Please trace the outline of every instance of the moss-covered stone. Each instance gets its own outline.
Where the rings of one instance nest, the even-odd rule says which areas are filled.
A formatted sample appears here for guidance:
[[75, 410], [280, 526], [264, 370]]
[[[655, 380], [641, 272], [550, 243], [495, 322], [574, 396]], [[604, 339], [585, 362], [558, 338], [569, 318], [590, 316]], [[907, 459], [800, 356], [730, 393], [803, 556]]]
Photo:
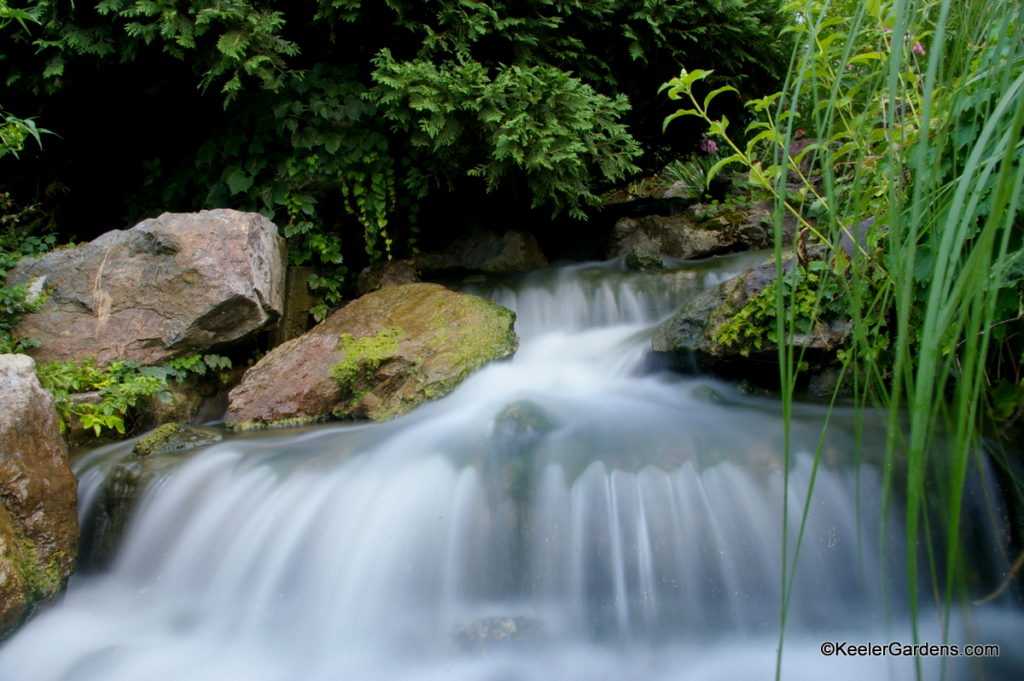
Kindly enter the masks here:
[[169, 423], [158, 427], [137, 441], [133, 449], [133, 454], [140, 456], [160, 455], [181, 452], [216, 442], [221, 438], [217, 435], [185, 426], [179, 423]]
[[256, 425], [304, 422], [326, 418], [386, 420], [406, 412], [422, 402], [446, 395], [474, 371], [490, 361], [511, 355], [519, 344], [514, 332], [514, 313], [489, 300], [451, 291], [437, 284], [415, 283], [383, 288], [353, 301], [303, 336], [277, 347], [247, 373], [239, 386], [231, 392], [226, 421], [235, 430]]
[[[744, 311], [774, 285], [776, 277], [776, 265], [773, 257], [760, 265], [697, 295], [684, 302], [679, 311], [659, 326], [652, 335], [652, 350], [669, 357], [676, 366], [684, 371], [711, 372], [724, 377], [742, 379], [754, 385], [776, 389], [778, 381], [778, 352], [776, 343], [767, 338], [767, 330], [758, 335], [749, 330], [737, 333], [746, 322]], [[848, 320], [837, 319], [817, 325], [811, 332], [793, 334], [788, 343], [797, 350], [806, 369], [798, 378], [800, 386], [837, 363], [836, 350], [842, 347], [851, 332]], [[783, 266], [785, 272], [791, 272], [798, 266], [795, 256], [787, 254]], [[808, 249], [812, 259], [825, 257], [824, 248]], [[771, 322], [774, 331], [774, 318]]]

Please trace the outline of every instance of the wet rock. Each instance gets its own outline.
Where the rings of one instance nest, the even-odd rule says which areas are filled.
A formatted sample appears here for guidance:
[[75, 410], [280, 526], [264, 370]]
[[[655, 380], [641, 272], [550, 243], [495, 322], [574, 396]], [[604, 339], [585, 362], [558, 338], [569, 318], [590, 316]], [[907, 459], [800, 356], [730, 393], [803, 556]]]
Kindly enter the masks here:
[[357, 289], [361, 295], [386, 287], [410, 283], [415, 283], [420, 281], [419, 273], [414, 262], [410, 260], [393, 260], [378, 268], [372, 268], [368, 267], [361, 271], [357, 278]]
[[613, 228], [608, 258], [617, 257], [638, 250], [684, 259], [702, 258], [738, 249], [725, 231], [701, 228], [688, 213], [669, 216], [654, 215], [639, 217], [624, 217], [618, 220]]
[[[755, 349], [720, 345], [715, 339], [718, 330], [744, 308], [749, 301], [772, 284], [776, 277], [775, 261], [770, 261], [688, 299], [676, 313], [657, 328], [652, 337], [652, 351], [666, 355], [676, 367], [687, 372], [709, 372], [726, 377], [748, 380], [757, 385], [774, 385], [778, 379], [777, 347], [772, 342]], [[819, 323], [812, 332], [795, 334], [791, 340], [792, 347], [803, 351], [802, 359], [812, 368], [806, 378], [836, 363], [835, 352], [846, 344], [851, 332], [850, 321], [830, 318]], [[783, 266], [786, 271], [796, 266], [795, 259], [790, 257]], [[820, 257], [823, 249], [816, 249], [811, 256]]]
[[554, 422], [544, 409], [531, 400], [519, 400], [505, 407], [494, 418], [494, 431], [496, 436], [534, 439], [554, 428]]
[[424, 253], [417, 256], [416, 265], [424, 274], [444, 274], [456, 272], [475, 271], [489, 273], [509, 273], [529, 271], [547, 266], [548, 262], [534, 235], [510, 230], [502, 234], [487, 232], [478, 232], [457, 241], [442, 251], [434, 253]]
[[154, 395], [146, 401], [140, 429], [156, 428], [160, 424], [189, 422], [196, 416], [207, 398], [216, 392], [217, 378], [211, 375], [206, 376], [190, 376], [182, 383], [172, 380], [166, 384], [164, 400]]
[[95, 571], [108, 566], [115, 555], [132, 516], [143, 494], [153, 480], [168, 474], [183, 463], [193, 450], [217, 442], [223, 438], [217, 433], [173, 423], [159, 427], [136, 442], [130, 455], [118, 462], [105, 477], [96, 499], [85, 520], [82, 530], [82, 551], [80, 566], [83, 571]]
[[477, 653], [499, 648], [533, 644], [543, 641], [545, 634], [543, 623], [538, 620], [520, 616], [518, 617], [490, 617], [476, 620], [457, 630], [453, 637], [454, 646], [462, 652]]
[[187, 451], [219, 441], [221, 437], [214, 433], [185, 426], [179, 423], [167, 423], [157, 428], [137, 441], [133, 449], [133, 454], [137, 456], [163, 455]]
[[641, 248], [632, 248], [626, 255], [624, 261], [625, 266], [631, 271], [636, 272], [657, 272], [666, 269], [665, 265], [661, 257], [656, 254]]
[[517, 347], [512, 312], [484, 298], [453, 292], [436, 284], [417, 283], [384, 288], [349, 303], [307, 333], [274, 349], [246, 373], [240, 385], [231, 391], [225, 422], [235, 429], [313, 422], [331, 417], [385, 420], [406, 412], [422, 402], [446, 395], [471, 373], [490, 361], [511, 355]]
[[22, 261], [12, 270], [9, 280], [13, 284], [44, 279], [52, 293], [40, 312], [25, 316], [15, 332], [42, 342], [30, 352], [39, 361], [78, 359], [92, 355], [101, 364], [115, 360], [134, 360], [144, 364], [158, 364], [180, 356], [234, 343], [274, 324], [282, 312], [285, 257], [283, 241], [273, 223], [257, 214], [222, 209], [189, 214], [166, 214], [142, 222], [128, 230], [113, 230], [82, 246], [55, 251], [39, 259]]
[[289, 266], [286, 271], [283, 299], [283, 311], [280, 319], [271, 332], [270, 336], [271, 346], [275, 346], [300, 335], [308, 330], [311, 317], [311, 311], [317, 302], [309, 287], [310, 278], [318, 271], [314, 268], [309, 266]]
[[[716, 255], [766, 248], [772, 243], [773, 223], [773, 204], [769, 201], [741, 202], [736, 203], [710, 204], [693, 203], [680, 213], [669, 215], [626, 216], [618, 220], [613, 228], [607, 257], [612, 258], [625, 255], [629, 258], [636, 258], [635, 253], [650, 253], [682, 259], [700, 259]], [[783, 221], [784, 243], [791, 243], [795, 229], [795, 219], [786, 216]]]
[[522, 500], [527, 499], [533, 491], [533, 461], [530, 452], [556, 425], [551, 417], [541, 406], [530, 400], [520, 400], [503, 408], [494, 418], [493, 429], [494, 454], [486, 458], [484, 465], [484, 479], [499, 493], [510, 498]]
[[149, 484], [157, 477], [169, 473], [183, 461], [180, 457], [156, 455], [144, 457], [131, 456], [118, 463], [107, 475], [93, 505], [83, 521], [80, 563], [80, 569], [85, 572], [93, 572], [108, 567], [116, 553], [134, 510]]
[[59, 593], [76, 564], [78, 533], [77, 506], [77, 481], [69, 467], [67, 450], [60, 432], [52, 396], [38, 384], [33, 360], [26, 355], [0, 355], [0, 638], [9, 635], [19, 623], [41, 604]]

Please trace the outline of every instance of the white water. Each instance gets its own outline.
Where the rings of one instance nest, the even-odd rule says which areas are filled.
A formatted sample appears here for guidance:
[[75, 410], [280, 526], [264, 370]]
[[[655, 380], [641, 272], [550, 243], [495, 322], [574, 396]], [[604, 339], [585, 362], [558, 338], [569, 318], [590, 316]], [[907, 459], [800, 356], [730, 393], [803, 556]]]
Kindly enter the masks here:
[[[515, 358], [479, 371], [450, 396], [386, 425], [322, 427], [311, 431], [236, 438], [205, 450], [149, 488], [109, 572], [74, 578], [64, 601], [29, 624], [0, 650], [0, 681], [285, 681], [635, 679], [770, 679], [774, 675], [779, 628], [783, 486], [782, 427], [775, 402], [745, 397], [723, 383], [641, 372], [651, 325], [679, 304], [679, 289], [649, 275], [627, 275], [610, 266], [576, 266], [486, 292], [517, 311], [522, 346]], [[870, 464], [855, 464], [852, 434], [840, 411], [823, 446], [790, 604], [782, 676], [786, 679], [912, 679], [913, 663], [905, 658], [824, 658], [818, 648], [823, 641], [912, 642], [904, 612], [901, 521], [893, 514], [881, 532], [880, 475]], [[1003, 643], [1002, 658], [987, 667], [988, 678], [1017, 678], [1023, 668], [1014, 656], [1024, 629], [1016, 612], [991, 607], [955, 619], [948, 641]], [[804, 406], [794, 421], [794, 457], [789, 473], [789, 545], [797, 535], [824, 412]], [[458, 631], [490, 617], [520, 617], [538, 632], [518, 644], [459, 648]], [[94, 503], [103, 467], [82, 469], [82, 512]], [[725, 275], [719, 270], [677, 279], [698, 287]], [[942, 642], [934, 618], [924, 616], [921, 639]], [[938, 678], [939, 659], [924, 659], [924, 678]], [[977, 670], [954, 665], [949, 678], [977, 678]]]

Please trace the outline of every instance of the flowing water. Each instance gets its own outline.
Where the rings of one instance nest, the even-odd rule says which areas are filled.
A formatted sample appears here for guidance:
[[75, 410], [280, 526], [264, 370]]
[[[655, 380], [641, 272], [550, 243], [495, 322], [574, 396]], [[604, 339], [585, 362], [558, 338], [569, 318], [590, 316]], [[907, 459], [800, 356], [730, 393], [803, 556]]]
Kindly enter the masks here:
[[[651, 328], [691, 293], [742, 269], [748, 262], [732, 259], [711, 266], [684, 264], [672, 275], [630, 275], [617, 263], [553, 268], [514, 280], [467, 287], [517, 310], [521, 347], [515, 357], [477, 372], [449, 396], [387, 424], [343, 425], [234, 437], [202, 450], [152, 483], [136, 509], [112, 565], [100, 573], [74, 577], [62, 602], [39, 616], [0, 649], [0, 681], [375, 681], [772, 679], [775, 670], [783, 563], [783, 511], [787, 509], [790, 570], [812, 474], [815, 478], [788, 611], [782, 679], [914, 678], [912, 658], [824, 657], [821, 642], [912, 642], [905, 610], [902, 522], [895, 511], [884, 516], [877, 453], [885, 433], [868, 426], [856, 448], [852, 414], [839, 408], [820, 444], [823, 408], [800, 404], [793, 419], [793, 454], [787, 476], [778, 403], [745, 395], [726, 383], [659, 372], [647, 357]], [[1020, 678], [1021, 616], [1009, 607], [989, 606], [950, 618], [950, 643], [1002, 643], [1002, 656], [979, 667], [954, 662], [947, 678]], [[99, 450], [78, 463], [83, 517], [96, 504], [102, 479], [131, 443]], [[942, 642], [936, 618], [924, 614], [920, 640]], [[938, 678], [940, 659], [923, 659], [924, 678]]]

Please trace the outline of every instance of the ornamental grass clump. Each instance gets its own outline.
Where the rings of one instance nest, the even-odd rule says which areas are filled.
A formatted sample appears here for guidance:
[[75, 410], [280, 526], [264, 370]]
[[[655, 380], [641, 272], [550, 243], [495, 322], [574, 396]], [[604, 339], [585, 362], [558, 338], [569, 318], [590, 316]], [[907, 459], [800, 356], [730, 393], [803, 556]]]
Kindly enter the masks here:
[[[708, 88], [709, 71], [685, 71], [664, 86], [684, 106], [667, 120], [687, 116], [701, 118], [726, 155], [710, 170], [708, 179], [725, 169], [745, 168], [751, 184], [775, 197], [775, 253], [778, 275], [782, 276], [782, 214], [795, 216], [804, 241], [828, 247], [843, 291], [828, 304], [841, 306], [852, 323], [853, 335], [843, 355], [843, 383], [856, 394], [858, 406], [883, 405], [888, 415], [884, 506], [901, 499], [905, 526], [909, 605], [916, 633], [918, 616], [927, 607], [918, 594], [931, 593], [930, 608], [948, 628], [952, 611], [967, 593], [962, 517], [965, 484], [974, 467], [983, 467], [981, 437], [1024, 403], [1020, 369], [1024, 345], [1020, 325], [1024, 268], [1019, 188], [1024, 185], [1024, 42], [1020, 38], [1024, 5], [980, 0], [877, 0], [865, 3], [800, 0], [789, 5], [790, 31], [800, 39], [782, 92], [748, 103], [756, 119], [743, 131], [733, 130], [726, 118], [715, 114], [715, 99], [733, 95], [733, 87]], [[797, 315], [786, 312], [798, 304], [806, 311], [807, 299], [794, 299], [792, 288], [776, 287], [774, 321], [777, 338], [793, 338]], [[788, 421], [799, 355], [785, 342], [778, 344], [784, 410]], [[794, 540], [784, 540], [783, 604], [789, 601], [804, 526]], [[797, 129], [816, 140], [791, 155]], [[862, 234], [851, 228], [873, 218]], [[1022, 499], [1019, 481], [1010, 493]]]

